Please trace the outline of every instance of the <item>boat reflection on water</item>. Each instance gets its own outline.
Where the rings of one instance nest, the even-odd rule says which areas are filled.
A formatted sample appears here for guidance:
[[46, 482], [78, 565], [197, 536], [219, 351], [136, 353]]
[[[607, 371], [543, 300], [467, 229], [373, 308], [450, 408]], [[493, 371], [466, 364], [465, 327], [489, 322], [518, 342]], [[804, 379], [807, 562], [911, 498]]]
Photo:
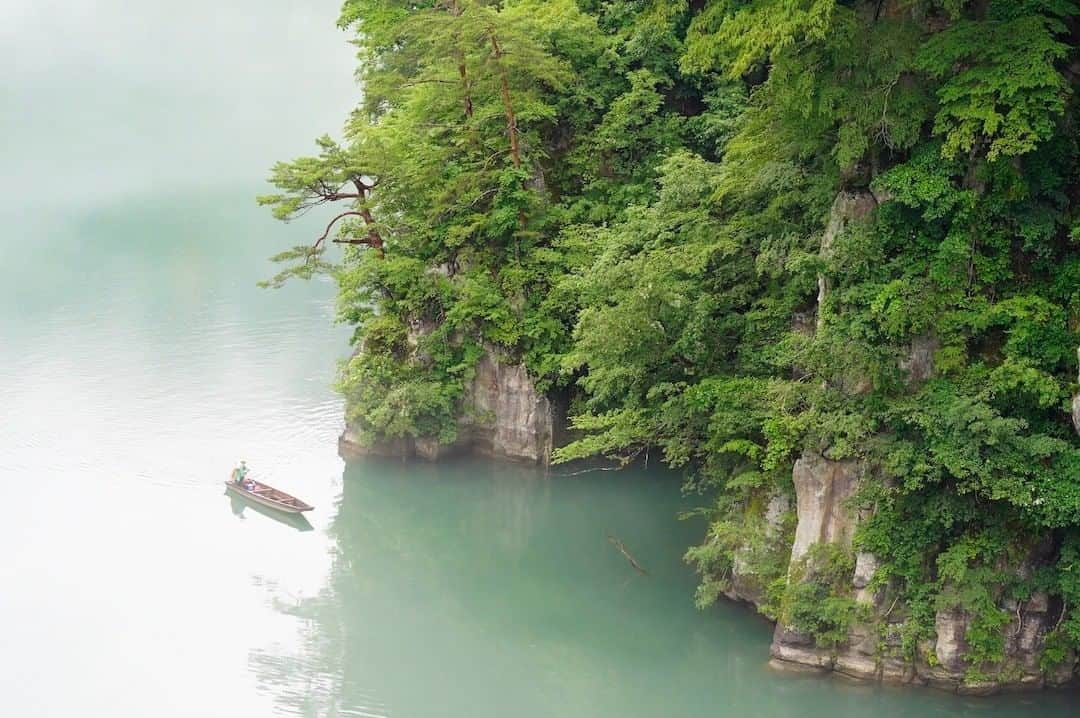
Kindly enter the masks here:
[[252, 501], [247, 500], [241, 496], [227, 490], [222, 493], [230, 497], [230, 503], [233, 514], [241, 518], [246, 518], [245, 511], [257, 513], [273, 520], [291, 527], [301, 532], [311, 531], [314, 527], [303, 514], [289, 514], [266, 507]]

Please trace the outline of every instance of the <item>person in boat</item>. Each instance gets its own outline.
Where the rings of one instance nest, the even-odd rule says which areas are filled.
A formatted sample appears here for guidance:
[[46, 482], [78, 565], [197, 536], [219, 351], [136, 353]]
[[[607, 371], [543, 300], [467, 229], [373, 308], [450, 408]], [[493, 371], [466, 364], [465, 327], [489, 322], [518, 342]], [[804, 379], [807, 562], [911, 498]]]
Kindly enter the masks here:
[[239, 467], [235, 468], [233, 472], [235, 484], [236, 483], [240, 485], [245, 485], [245, 481], [248, 471], [245, 460], [242, 460]]

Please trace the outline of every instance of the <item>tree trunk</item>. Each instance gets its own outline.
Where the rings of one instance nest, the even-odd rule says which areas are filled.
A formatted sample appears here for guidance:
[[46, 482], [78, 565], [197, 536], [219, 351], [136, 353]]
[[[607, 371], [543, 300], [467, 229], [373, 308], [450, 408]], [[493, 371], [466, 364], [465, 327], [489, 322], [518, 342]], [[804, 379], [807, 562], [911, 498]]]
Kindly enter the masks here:
[[[384, 253], [384, 241], [380, 234], [376, 228], [377, 224], [367, 206], [363, 206], [358, 211], [359, 215], [368, 229], [368, 234], [366, 239], [361, 242], [354, 242], [352, 243], [365, 244], [373, 249], [382, 257]], [[365, 183], [361, 180], [357, 179], [354, 183], [361, 197], [361, 202], [366, 202], [370, 194], [372, 187]]]
[[[458, 69], [462, 84], [464, 113], [467, 119], [471, 119], [474, 113], [473, 104], [471, 96], [471, 81], [469, 78], [465, 61], [465, 55], [458, 44], [454, 54], [458, 61]], [[453, 17], [460, 17], [462, 13], [458, 0], [453, 0], [450, 7], [450, 12]]]
[[516, 114], [513, 105], [506, 71], [501, 62], [503, 54], [495, 33], [491, 30], [490, 39], [493, 50], [493, 56], [498, 66], [500, 77], [500, 88], [507, 122], [512, 161], [515, 168], [520, 168], [522, 163], [519, 146]]

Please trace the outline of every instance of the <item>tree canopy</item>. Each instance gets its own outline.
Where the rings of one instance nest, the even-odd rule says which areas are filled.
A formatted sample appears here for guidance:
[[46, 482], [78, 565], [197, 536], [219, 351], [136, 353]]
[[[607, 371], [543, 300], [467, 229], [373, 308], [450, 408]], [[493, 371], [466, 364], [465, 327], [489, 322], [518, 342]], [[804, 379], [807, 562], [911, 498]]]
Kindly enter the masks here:
[[[341, 212], [322, 237], [283, 254], [286, 277], [329, 270], [340, 284], [339, 318], [354, 326], [359, 351], [341, 370], [349, 420], [370, 438], [433, 436], [452, 441], [463, 394], [479, 357], [492, 346], [522, 361], [541, 390], [568, 394], [578, 439], [555, 452], [560, 462], [597, 455], [626, 462], [654, 448], [714, 502], [710, 533], [690, 555], [702, 574], [706, 602], [731, 563], [731, 527], [760, 497], [790, 490], [792, 462], [806, 449], [836, 460], [856, 458], [875, 468], [862, 499], [874, 508], [856, 543], [874, 552], [911, 607], [910, 639], [929, 633], [934, 608], [953, 604], [973, 612], [976, 655], [990, 661], [1001, 648], [986, 628], [1000, 618], [986, 587], [1006, 580], [1001, 555], [1021, 556], [1047, 540], [1054, 546], [1048, 568], [1019, 582], [1015, 591], [1047, 590], [1067, 607], [1053, 640], [1080, 649], [1080, 446], [1069, 416], [1080, 336], [1080, 231], [1076, 97], [1080, 8], [1070, 0], [426, 0], [347, 0], [339, 23], [355, 37], [362, 95], [340, 143], [320, 138], [318, 155], [275, 165], [270, 179], [279, 192], [259, 199], [286, 221], [319, 204], [339, 204]], [[858, 221], [845, 221], [845, 202], [868, 205]], [[329, 240], [346, 245], [340, 262], [326, 259]]]

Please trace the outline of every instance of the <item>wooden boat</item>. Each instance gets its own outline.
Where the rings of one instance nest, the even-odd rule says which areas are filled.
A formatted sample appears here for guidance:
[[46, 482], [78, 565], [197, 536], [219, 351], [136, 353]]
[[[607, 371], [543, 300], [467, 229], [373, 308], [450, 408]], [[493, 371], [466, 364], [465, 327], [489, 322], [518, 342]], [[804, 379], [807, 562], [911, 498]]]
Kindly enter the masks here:
[[296, 514], [312, 510], [314, 507], [286, 493], [265, 484], [248, 479], [246, 482], [254, 483], [254, 487], [250, 490], [230, 478], [225, 483], [227, 490], [258, 504], [289, 514]]

